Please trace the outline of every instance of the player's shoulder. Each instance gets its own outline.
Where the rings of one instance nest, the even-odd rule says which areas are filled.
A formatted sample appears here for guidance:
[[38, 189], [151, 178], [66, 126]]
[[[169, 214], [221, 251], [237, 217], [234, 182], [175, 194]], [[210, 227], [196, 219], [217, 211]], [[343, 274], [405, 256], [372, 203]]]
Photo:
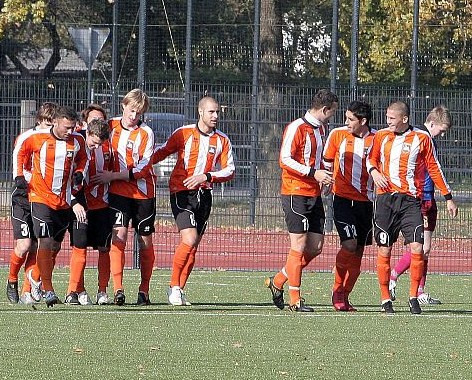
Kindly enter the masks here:
[[220, 130], [219, 129], [215, 129], [214, 132], [216, 135], [228, 141], [230, 141], [229, 136]]

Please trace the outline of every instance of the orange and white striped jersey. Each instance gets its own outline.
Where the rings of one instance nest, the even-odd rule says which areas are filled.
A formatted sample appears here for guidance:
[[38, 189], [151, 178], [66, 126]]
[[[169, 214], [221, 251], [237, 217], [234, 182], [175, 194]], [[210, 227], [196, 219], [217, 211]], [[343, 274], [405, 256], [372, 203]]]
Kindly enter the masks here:
[[[211, 182], [216, 183], [229, 181], [233, 178], [235, 169], [232, 151], [232, 146], [228, 136], [216, 129], [210, 133], [206, 134], [200, 131], [196, 124], [183, 126], [175, 130], [164, 145], [156, 149], [153, 158], [153, 163], [157, 163], [173, 153], [177, 153], [177, 161], [169, 180], [170, 193], [174, 193], [179, 191], [188, 190], [183, 184], [184, 179], [192, 176], [207, 173], [211, 174]], [[206, 182], [200, 185], [200, 188], [211, 188], [213, 184]], [[218, 163], [221, 168], [217, 169]]]
[[348, 127], [344, 126], [332, 130], [329, 134], [325, 144], [323, 156], [323, 163], [325, 168], [333, 171], [334, 182], [333, 189], [333, 193], [347, 199], [359, 201], [364, 201], [373, 200], [373, 180], [367, 171], [366, 164], [367, 158], [372, 145], [374, 136], [376, 131], [371, 129], [365, 136], [361, 137], [355, 136], [349, 131]]
[[32, 176], [29, 185], [29, 201], [32, 202], [42, 203], [53, 209], [65, 209], [70, 208], [72, 188], [71, 181], [73, 172], [84, 172], [87, 162], [87, 158], [85, 150], [85, 143], [83, 137], [77, 133], [72, 133], [67, 140], [58, 139], [52, 134], [52, 129], [36, 131], [24, 140], [18, 152], [18, 158], [17, 175], [23, 175], [24, 162], [26, 164], [32, 155]]
[[134, 177], [128, 181], [119, 180], [110, 182], [109, 192], [129, 198], [140, 199], [150, 199], [155, 197], [155, 175], [151, 165], [151, 161], [154, 145], [154, 134], [150, 127], [143, 123], [140, 124], [133, 129], [127, 129], [121, 126], [121, 117], [114, 118], [109, 121], [111, 131], [109, 140], [112, 154], [113, 172], [131, 171]]
[[279, 162], [282, 172], [281, 195], [300, 195], [313, 197], [320, 195], [320, 187], [314, 176], [309, 175], [312, 170], [317, 170], [321, 168], [321, 163], [323, 146], [324, 126], [308, 112], [302, 117], [287, 125], [284, 132], [280, 154]]
[[90, 183], [90, 178], [96, 174], [105, 170], [112, 170], [112, 162], [111, 160], [112, 156], [109, 141], [105, 141], [102, 145], [95, 149], [91, 150], [87, 147], [86, 148], [88, 163], [86, 172], [84, 176], [84, 192], [88, 210], [93, 210], [108, 207], [108, 197], [109, 183], [94, 185]]
[[[13, 179], [20, 175], [23, 175], [28, 183], [30, 182], [31, 178], [31, 174], [32, 162], [31, 157], [25, 162], [19, 162], [18, 153], [22, 145], [27, 138], [37, 131], [36, 127], [25, 131], [18, 136], [15, 141], [14, 146], [12, 157], [13, 165]], [[22, 174], [19, 174], [19, 168], [22, 168]]]
[[367, 168], [369, 172], [375, 168], [387, 178], [389, 183], [389, 189], [377, 188], [376, 192], [379, 194], [390, 192], [396, 192], [411, 195], [411, 196], [421, 198], [424, 185], [425, 177], [427, 171], [442, 194], [450, 196], [450, 189], [445, 179], [430, 135], [425, 131], [410, 126], [404, 133], [400, 134], [392, 132], [388, 129], [379, 130], [374, 138], [373, 144], [369, 156], [367, 164]]

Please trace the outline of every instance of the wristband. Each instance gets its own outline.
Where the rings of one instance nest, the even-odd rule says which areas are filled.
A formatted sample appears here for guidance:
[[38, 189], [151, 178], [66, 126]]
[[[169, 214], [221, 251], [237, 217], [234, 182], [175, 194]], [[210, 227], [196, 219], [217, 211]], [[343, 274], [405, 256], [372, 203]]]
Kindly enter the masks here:
[[210, 173], [205, 173], [206, 177], [206, 181], [209, 182], [211, 182], [212, 178], [212, 177]]

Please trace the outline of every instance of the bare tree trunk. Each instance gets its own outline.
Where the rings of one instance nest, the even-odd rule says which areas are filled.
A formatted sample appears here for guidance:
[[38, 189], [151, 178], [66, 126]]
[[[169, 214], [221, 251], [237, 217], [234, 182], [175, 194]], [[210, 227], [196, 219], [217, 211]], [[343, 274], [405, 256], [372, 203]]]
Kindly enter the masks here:
[[279, 83], [281, 82], [283, 66], [282, 35], [282, 21], [281, 0], [261, 0], [261, 8], [260, 33], [261, 41], [260, 74], [259, 109], [259, 120], [261, 121], [258, 132], [260, 152], [260, 163], [258, 173], [259, 197], [265, 210], [261, 209], [256, 215], [263, 215], [267, 210], [267, 198], [277, 197], [280, 189], [280, 170], [278, 161], [281, 137], [284, 125], [280, 121], [283, 100]]

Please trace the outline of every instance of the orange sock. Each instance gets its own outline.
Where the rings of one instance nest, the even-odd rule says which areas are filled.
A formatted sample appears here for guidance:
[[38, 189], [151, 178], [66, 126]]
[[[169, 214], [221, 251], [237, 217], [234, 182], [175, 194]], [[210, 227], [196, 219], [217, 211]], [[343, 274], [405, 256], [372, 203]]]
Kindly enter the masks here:
[[8, 281], [13, 282], [17, 282], [18, 280], [18, 274], [26, 260], [26, 253], [23, 257], [19, 257], [14, 253], [16, 252], [12, 251], [10, 258], [9, 272]]
[[86, 248], [82, 248], [72, 247], [72, 251], [70, 261], [70, 267], [69, 284], [67, 294], [74, 292], [79, 292], [83, 291], [83, 275], [86, 264]]
[[53, 261], [53, 251], [39, 247], [37, 253], [37, 266], [39, 270], [43, 288], [44, 291], [54, 291], [52, 283]]
[[172, 270], [170, 282], [170, 287], [176, 286], [180, 286], [180, 278], [183, 270], [190, 254], [192, 250], [192, 247], [182, 242], [177, 246], [174, 254]]
[[335, 279], [333, 289], [334, 292], [344, 291], [344, 284], [346, 277], [350, 261], [353, 254], [349, 251], [342, 247], [341, 247], [336, 256], [335, 265]]
[[[286, 270], [285, 265], [274, 277], [273, 284], [279, 289], [283, 289], [284, 285], [287, 281], [288, 279]], [[303, 254], [301, 266], [303, 270], [315, 257], [316, 256], [304, 252]]]
[[153, 248], [152, 243], [150, 247], [140, 249], [140, 263], [141, 279], [141, 283], [138, 290], [147, 294], [149, 293], [150, 280], [152, 275], [153, 268], [155, 257]]
[[109, 251], [103, 252], [105, 251], [99, 251], [98, 256], [98, 292], [106, 292], [108, 285], [110, 277], [110, 256]]
[[379, 252], [377, 260], [377, 271], [381, 294], [381, 301], [390, 300], [389, 288], [390, 270], [390, 257], [382, 256]]
[[31, 292], [31, 287], [30, 283], [27, 278], [26, 275], [29, 271], [31, 269], [36, 265], [36, 252], [28, 252], [26, 258], [25, 267], [24, 265], [25, 273], [25, 280], [23, 281], [22, 294], [27, 292]]
[[118, 240], [112, 242], [110, 253], [110, 269], [111, 275], [113, 279], [114, 293], [119, 289], [123, 289], [123, 283], [122, 285], [123, 276], [123, 272], [125, 261], [125, 251], [126, 243]]
[[348, 264], [347, 274], [345, 278], [344, 285], [343, 283], [345, 293], [350, 293], [352, 290], [361, 272], [361, 265], [362, 257], [354, 254], [352, 254], [350, 258], [350, 260]]
[[300, 298], [300, 291], [302, 271], [302, 265], [303, 253], [290, 249], [289, 253], [285, 267], [287, 272], [288, 278], [289, 287], [290, 303], [292, 305], [298, 302]]
[[424, 263], [423, 254], [412, 253], [411, 257], [410, 272], [410, 289], [409, 293], [410, 297], [417, 297], [418, 289], [421, 279], [423, 275], [424, 267]]
[[192, 270], [194, 266], [195, 261], [195, 257], [197, 249], [196, 247], [192, 247], [184, 267], [182, 270], [179, 281], [180, 287], [182, 289], [184, 288]]

